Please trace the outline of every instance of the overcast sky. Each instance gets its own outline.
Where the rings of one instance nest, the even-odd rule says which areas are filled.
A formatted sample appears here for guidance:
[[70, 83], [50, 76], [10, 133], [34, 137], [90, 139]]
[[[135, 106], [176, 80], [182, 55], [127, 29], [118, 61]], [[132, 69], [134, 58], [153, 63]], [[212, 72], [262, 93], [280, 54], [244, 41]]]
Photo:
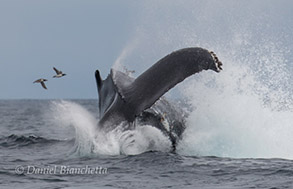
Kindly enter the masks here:
[[[111, 67], [115, 64], [121, 63], [140, 73], [160, 58], [174, 50], [188, 46], [197, 46], [202, 45], [206, 47], [220, 50], [233, 40], [249, 40], [257, 42], [264, 42], [281, 43], [285, 50], [292, 51], [292, 14], [293, 10], [292, 1], [239, 1], [228, 0], [224, 1], [173, 1], [97, 0], [0, 0], [0, 99], [44, 99], [97, 98], [97, 93], [94, 75], [95, 70], [99, 69], [105, 78], [109, 72]], [[53, 66], [65, 72], [66, 76], [59, 79], [51, 78], [54, 74]], [[49, 90], [45, 90], [38, 84], [33, 84], [33, 80], [44, 78], [49, 80], [46, 84]], [[255, 41], [259, 36], [263, 37], [259, 41]]]
[[[95, 69], [100, 69], [105, 77], [131, 34], [135, 21], [133, 17], [137, 10], [131, 7], [131, 3], [122, 3], [125, 1], [91, 0], [0, 0], [0, 63], [1, 67], [0, 72], [0, 98], [96, 98], [96, 88], [94, 76]], [[42, 77], [48, 79], [47, 86], [49, 90], [43, 90], [39, 84], [33, 84], [33, 81]], [[67, 76], [59, 79], [53, 79], [52, 77], [55, 73], [53, 70], [53, 66], [67, 73]]]

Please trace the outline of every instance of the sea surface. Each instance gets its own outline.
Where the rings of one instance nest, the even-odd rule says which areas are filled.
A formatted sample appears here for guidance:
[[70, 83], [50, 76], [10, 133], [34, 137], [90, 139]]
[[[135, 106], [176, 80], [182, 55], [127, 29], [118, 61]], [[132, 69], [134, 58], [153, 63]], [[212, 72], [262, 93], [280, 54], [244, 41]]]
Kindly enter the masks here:
[[[97, 118], [97, 100], [0, 100], [0, 107], [0, 184], [0, 188], [25, 188], [29, 189], [34, 188], [52, 189], [63, 188], [226, 188], [293, 188], [293, 161], [289, 159], [273, 158], [239, 158], [195, 155], [189, 154], [172, 153], [165, 150], [137, 151], [133, 150], [128, 154], [121, 151], [121, 146], [115, 146], [115, 142], [109, 143], [97, 140], [95, 145], [90, 144], [91, 137], [81, 138], [86, 133], [75, 126], [79, 124], [85, 127]], [[66, 117], [72, 113], [71, 117]]]

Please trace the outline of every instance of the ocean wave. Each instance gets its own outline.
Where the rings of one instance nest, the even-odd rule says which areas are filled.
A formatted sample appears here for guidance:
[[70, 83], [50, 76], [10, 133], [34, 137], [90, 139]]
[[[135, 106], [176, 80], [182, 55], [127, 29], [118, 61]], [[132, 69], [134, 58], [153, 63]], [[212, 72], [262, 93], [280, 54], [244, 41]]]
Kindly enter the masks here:
[[65, 140], [55, 139], [44, 138], [44, 137], [33, 135], [20, 135], [12, 134], [8, 136], [4, 136], [0, 138], [0, 146], [3, 147], [7, 147], [11, 148], [28, 146], [36, 144], [42, 144], [46, 145], [54, 143], [63, 142], [72, 142], [74, 139]]

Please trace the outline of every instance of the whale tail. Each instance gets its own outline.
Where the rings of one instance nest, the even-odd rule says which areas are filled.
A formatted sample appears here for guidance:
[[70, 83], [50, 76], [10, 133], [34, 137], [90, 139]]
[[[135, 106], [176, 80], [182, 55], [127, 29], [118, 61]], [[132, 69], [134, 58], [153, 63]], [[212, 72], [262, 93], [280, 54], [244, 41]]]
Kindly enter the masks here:
[[177, 84], [181, 82], [186, 78], [201, 71], [210, 69], [216, 72], [222, 71], [222, 64], [214, 53], [205, 49], [196, 47], [194, 48], [187, 48], [176, 51], [164, 57], [135, 79], [130, 77], [122, 72], [111, 69], [111, 72], [105, 80], [102, 80], [98, 70], [97, 70], [95, 75], [99, 94], [99, 108], [101, 121], [110, 115], [117, 115], [130, 122], [134, 121], [135, 117], [146, 109], [151, 107], [158, 99]]

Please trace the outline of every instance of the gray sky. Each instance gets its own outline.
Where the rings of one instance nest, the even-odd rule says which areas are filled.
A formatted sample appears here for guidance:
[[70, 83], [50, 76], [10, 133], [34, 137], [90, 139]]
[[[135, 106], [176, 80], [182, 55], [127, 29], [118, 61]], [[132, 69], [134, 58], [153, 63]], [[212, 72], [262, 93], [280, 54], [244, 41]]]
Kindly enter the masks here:
[[[177, 49], [189, 46], [202, 46], [216, 50], [225, 57], [225, 49], [237, 49], [237, 41], [243, 45], [245, 40], [249, 43], [266, 44], [272, 43], [283, 48], [284, 53], [292, 50], [293, 6], [291, 0], [285, 1], [270, 0], [264, 1], [236, 1], [232, 0], [220, 1], [215, 0], [205, 1], [172, 1], [98, 0], [0, 0], [0, 87], [0, 99], [24, 99], [97, 98], [97, 93], [94, 75], [95, 70], [99, 69], [105, 78], [114, 63], [121, 63], [140, 73], [163, 56]], [[68, 76], [58, 79], [53, 79], [53, 66], [65, 72]], [[42, 77], [50, 80], [46, 83], [48, 90], [43, 90], [39, 84], [33, 84], [33, 81]]]
[[[130, 3], [123, 3], [123, 1], [67, 0], [0, 0], [0, 63], [1, 67], [0, 72], [0, 98], [96, 98], [96, 91], [94, 73], [95, 69], [101, 69], [102, 73], [106, 76], [113, 63], [131, 34], [134, 22], [133, 16], [137, 10], [131, 8]], [[56, 73], [52, 70], [53, 66], [63, 71], [69, 75], [60, 79], [53, 79], [52, 76]], [[47, 83], [48, 90], [43, 90], [39, 84], [33, 84], [33, 81], [42, 77], [49, 79]]]

